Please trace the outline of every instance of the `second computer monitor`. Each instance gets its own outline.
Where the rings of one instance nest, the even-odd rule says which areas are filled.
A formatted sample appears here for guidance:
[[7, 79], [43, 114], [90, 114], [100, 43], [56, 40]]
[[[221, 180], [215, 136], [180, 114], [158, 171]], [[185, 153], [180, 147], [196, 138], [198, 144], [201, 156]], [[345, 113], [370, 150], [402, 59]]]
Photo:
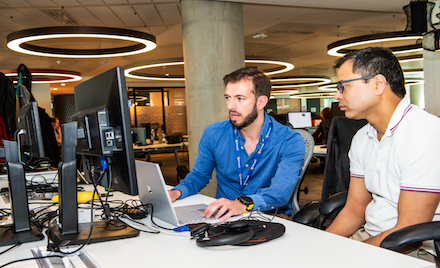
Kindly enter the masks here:
[[289, 112], [288, 115], [288, 119], [289, 123], [293, 126], [293, 128], [299, 129], [301, 128], [312, 127], [312, 119], [311, 112]]

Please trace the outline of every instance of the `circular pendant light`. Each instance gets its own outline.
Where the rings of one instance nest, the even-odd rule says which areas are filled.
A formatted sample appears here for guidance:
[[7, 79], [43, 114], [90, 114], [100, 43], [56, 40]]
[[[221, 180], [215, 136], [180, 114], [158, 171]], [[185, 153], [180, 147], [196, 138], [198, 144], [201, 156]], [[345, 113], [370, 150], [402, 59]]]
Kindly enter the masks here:
[[[9, 49], [21, 53], [37, 56], [67, 58], [101, 58], [125, 56], [129, 56], [144, 53], [152, 50], [156, 48], [156, 40], [154, 36], [147, 33], [132, 30], [115, 28], [99, 27], [73, 26], [62, 26], [60, 27], [55, 27], [35, 28], [12, 33], [7, 36], [7, 45]], [[56, 48], [32, 44], [30, 42], [45, 40], [65, 39], [66, 38], [106, 39], [124, 41], [137, 43], [132, 45], [110, 48], [84, 49], [78, 49]]]
[[[62, 83], [74, 82], [82, 80], [81, 73], [70, 71], [50, 69], [30, 69], [32, 76], [32, 83], [39, 84]], [[9, 69], [5, 70], [0, 70], [3, 73], [8, 77], [9, 77], [15, 84], [18, 78], [17, 69]]]
[[420, 38], [420, 41], [423, 37], [421, 33], [414, 33], [403, 31], [399, 32], [390, 32], [378, 34], [360, 36], [352, 38], [342, 40], [329, 44], [327, 53], [332, 56], [342, 57], [350, 52], [355, 51], [354, 47], [360, 46], [364, 46], [374, 44], [381, 46], [385, 43], [397, 42], [406, 41], [410, 41], [413, 43], [409, 45], [397, 46], [392, 46], [388, 47], [395, 54], [418, 52], [423, 51], [422, 43], [416, 43]]
[[[126, 66], [124, 73], [127, 78], [158, 81], [185, 81], [184, 75], [174, 75], [164, 74], [160, 75], [146, 74], [142, 74], [138, 72], [141, 70], [159, 68], [184, 65], [184, 62], [182, 58], [176, 58], [172, 59], [167, 59], [156, 61], [151, 61], [136, 63]], [[249, 59], [245, 59], [245, 63], [248, 65], [253, 64], [253, 65], [257, 64], [274, 65], [278, 66], [280, 68], [273, 69], [265, 72], [264, 74], [268, 76], [287, 72], [293, 69], [294, 65], [287, 61], [271, 59], [262, 59], [251, 58]]]

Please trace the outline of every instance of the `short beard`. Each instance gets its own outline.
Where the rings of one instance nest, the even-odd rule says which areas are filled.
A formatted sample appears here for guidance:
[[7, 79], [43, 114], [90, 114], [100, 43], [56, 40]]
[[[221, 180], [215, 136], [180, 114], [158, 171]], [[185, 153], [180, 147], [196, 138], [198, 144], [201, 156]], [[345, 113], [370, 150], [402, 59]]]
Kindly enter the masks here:
[[258, 113], [256, 103], [255, 104], [251, 113], [244, 118], [244, 121], [240, 124], [236, 124], [238, 123], [231, 120], [230, 121], [234, 128], [240, 129], [239, 130], [248, 126], [254, 122], [258, 116]]

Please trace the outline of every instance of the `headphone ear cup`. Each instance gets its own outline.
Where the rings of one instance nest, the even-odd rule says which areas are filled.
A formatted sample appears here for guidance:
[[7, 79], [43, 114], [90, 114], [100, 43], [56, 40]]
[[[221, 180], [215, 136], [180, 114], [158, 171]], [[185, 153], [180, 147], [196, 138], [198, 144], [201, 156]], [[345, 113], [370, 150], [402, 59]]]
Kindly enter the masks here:
[[204, 240], [202, 239], [197, 239], [196, 244], [201, 247], [208, 247], [226, 245], [236, 245], [244, 242], [249, 240], [250, 239], [255, 235], [254, 230], [251, 229], [246, 232], [237, 234], [229, 235], [220, 235], [215, 239]]

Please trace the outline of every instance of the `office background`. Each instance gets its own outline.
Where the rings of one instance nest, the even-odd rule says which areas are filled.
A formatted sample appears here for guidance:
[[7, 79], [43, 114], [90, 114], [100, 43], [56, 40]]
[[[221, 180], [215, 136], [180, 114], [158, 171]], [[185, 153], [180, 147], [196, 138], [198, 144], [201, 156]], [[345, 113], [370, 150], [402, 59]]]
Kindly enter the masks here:
[[[32, 92], [41, 106], [61, 118], [61, 123], [69, 121], [69, 114], [73, 113], [73, 86], [116, 66], [130, 67], [142, 63], [160, 63], [183, 60], [185, 64], [145, 69], [141, 73], [145, 75], [168, 77], [185, 77], [186, 81], [165, 81], [145, 80], [126, 78], [129, 94], [136, 93], [131, 106], [132, 124], [153, 120], [164, 125], [167, 132], [179, 132], [188, 134], [190, 146], [190, 166], [194, 162], [197, 152], [197, 145], [203, 130], [210, 123], [227, 118], [223, 97], [224, 88], [221, 79], [225, 74], [243, 66], [255, 66], [267, 72], [280, 69], [276, 64], [244, 62], [253, 59], [275, 59], [294, 64], [295, 68], [288, 72], [271, 76], [271, 78], [306, 76], [326, 77], [335, 82], [336, 78], [332, 67], [336, 58], [327, 54], [327, 47], [330, 43], [359, 36], [389, 32], [404, 31], [407, 24], [407, 18], [402, 8], [409, 4], [410, 0], [380, 1], [363, 1], [341, 0], [336, 1], [310, 0], [202, 1], [194, 0], [0, 0], [0, 69], [15, 69], [21, 62], [31, 69], [48, 69], [79, 72], [82, 77], [81, 81], [70, 83], [33, 84]], [[76, 59], [33, 56], [14, 52], [6, 47], [7, 34], [31, 28], [56, 26], [92, 26], [122, 28], [148, 33], [156, 37], [157, 48], [149, 52], [134, 56], [87, 59]], [[407, 86], [408, 98], [414, 103], [434, 114], [440, 115], [437, 103], [440, 99], [437, 88], [438, 80], [439, 55], [427, 50], [401, 56], [424, 59], [401, 64], [404, 70], [417, 72], [412, 77], [424, 80], [424, 84]], [[323, 91], [316, 86], [303, 87], [299, 84], [295, 84], [286, 90], [274, 95], [270, 107], [280, 112], [307, 110], [317, 113], [332, 102], [332, 92]], [[91, 40], [85, 39], [37, 41], [39, 45], [58, 48], [110, 48], [120, 46], [122, 41]], [[435, 15], [440, 12], [437, 1], [429, 1], [436, 4], [432, 13], [432, 23], [440, 22]]]

